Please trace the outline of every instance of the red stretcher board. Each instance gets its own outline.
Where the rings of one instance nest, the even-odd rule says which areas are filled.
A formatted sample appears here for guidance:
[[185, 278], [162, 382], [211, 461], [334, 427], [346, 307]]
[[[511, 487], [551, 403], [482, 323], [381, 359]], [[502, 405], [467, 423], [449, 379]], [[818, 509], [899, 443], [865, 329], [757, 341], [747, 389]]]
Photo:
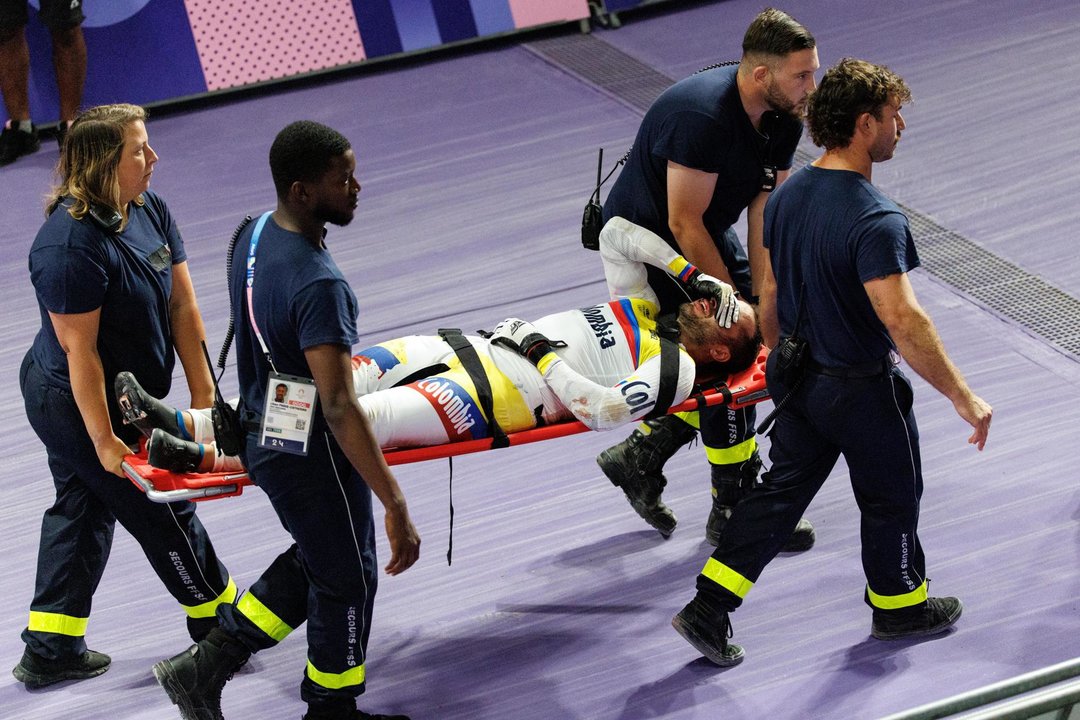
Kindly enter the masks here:
[[[240, 495], [251, 482], [246, 472], [204, 473], [177, 474], [148, 465], [145, 451], [127, 456], [122, 464], [125, 475], [154, 502], [165, 503], [184, 500], [200, 501]], [[769, 397], [765, 381], [765, 360], [768, 354], [764, 349], [752, 367], [742, 373], [729, 377], [728, 382], [704, 388], [686, 400], [670, 409], [669, 413], [695, 411], [707, 406], [724, 405], [734, 408], [748, 407]], [[382, 452], [390, 466], [458, 456], [492, 449], [493, 440], [489, 438], [478, 439], [426, 447], [387, 449]], [[509, 447], [573, 435], [589, 430], [584, 424], [575, 420], [531, 429], [509, 434]]]

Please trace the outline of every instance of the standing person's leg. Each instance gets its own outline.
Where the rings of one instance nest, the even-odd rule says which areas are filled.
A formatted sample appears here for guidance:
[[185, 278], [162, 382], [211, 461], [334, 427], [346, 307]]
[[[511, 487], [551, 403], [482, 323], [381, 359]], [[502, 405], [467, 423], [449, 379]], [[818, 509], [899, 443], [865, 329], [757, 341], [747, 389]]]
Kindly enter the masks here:
[[873, 609], [872, 635], [880, 639], [891, 639], [943, 632], [961, 615], [962, 605], [956, 598], [929, 598], [925, 559], [918, 533], [918, 519], [923, 486], [918, 428], [912, 411], [913, 395], [910, 383], [898, 369], [878, 379], [860, 381], [863, 401], [851, 407], [849, 434], [842, 451], [849, 467], [855, 497], [861, 512], [862, 559], [867, 581], [865, 600]]
[[126, 480], [109, 475], [101, 485], [95, 484], [94, 491], [115, 516], [117, 520], [138, 542], [155, 573], [185, 613], [189, 635], [197, 642], [217, 626], [216, 611], [219, 605], [236, 601], [238, 590], [227, 569], [218, 557], [208, 534], [197, 514], [195, 503], [185, 501], [162, 504], [149, 501], [144, 494]]
[[79, 433], [85, 433], [80, 420], [72, 427], [73, 397], [47, 385], [27, 353], [20, 370], [20, 381], [26, 412], [31, 425], [45, 444], [57, 497], [43, 517], [35, 587], [28, 624], [21, 637], [27, 646], [22, 659], [13, 671], [16, 678], [31, 687], [40, 687], [64, 680], [93, 677], [107, 671], [110, 660], [107, 655], [87, 650], [85, 638], [93, 596], [109, 556], [113, 534], [113, 516], [97, 499], [74, 470], [54, 449]]
[[59, 96], [58, 136], [62, 142], [68, 125], [75, 117], [81, 104], [87, 68], [87, 52], [81, 25], [84, 19], [81, 0], [41, 0], [40, 18], [50, 31], [52, 42], [52, 56]]
[[255, 436], [249, 434], [245, 462], [256, 485], [267, 493], [283, 525], [297, 543], [276, 559], [234, 606], [221, 606], [218, 611], [221, 627], [189, 650], [154, 666], [154, 673], [185, 717], [220, 716], [221, 691], [234, 670], [253, 652], [272, 647], [307, 620], [309, 650], [300, 694], [315, 717], [356, 717], [355, 697], [363, 692], [366, 675], [366, 650], [377, 578], [370, 490], [362, 483], [327, 432], [314, 434], [306, 458], [254, 448]]
[[30, 118], [29, 95], [29, 71], [30, 63], [29, 48], [24, 30], [28, 20], [27, 0], [0, 0], [0, 93], [3, 97], [8, 120], [0, 136], [0, 166], [10, 164], [20, 157], [36, 151], [40, 145], [37, 135]]
[[[700, 426], [701, 438], [709, 461], [712, 490], [712, 505], [705, 532], [707, 543], [716, 546], [734, 507], [757, 486], [762, 463], [756, 440], [756, 410], [754, 406], [739, 408], [717, 406], [703, 409], [700, 413]], [[801, 518], [782, 550], [790, 552], [809, 550], [815, 542], [814, 528], [809, 521]]]
[[[771, 434], [770, 460], [773, 467], [763, 475], [760, 485], [738, 503], [720, 539], [720, 543], [697, 578], [695, 598], [672, 620], [676, 630], [701, 653], [718, 665], [732, 665], [742, 661], [742, 648], [727, 642], [731, 629], [728, 613], [739, 607], [765, 567], [783, 548], [807, 507], [831, 471], [839, 455], [839, 447], [820, 431], [821, 425], [829, 423], [828, 411], [819, 409], [820, 401], [832, 391], [811, 377], [778, 416]], [[773, 382], [770, 374], [770, 391], [782, 397], [786, 389]]]
[[757, 482], [762, 465], [758, 450], [755, 431], [756, 413], [753, 407], [738, 409], [723, 406], [706, 408], [699, 412], [699, 426], [702, 440], [709, 463], [712, 492], [712, 504], [705, 531], [706, 542], [715, 547], [735, 506]]
[[[90, 600], [107, 558], [113, 520], [118, 521], [139, 543], [156, 574], [187, 615], [188, 632], [195, 640], [205, 636], [215, 624], [216, 605], [235, 600], [236, 588], [189, 501], [164, 505], [151, 502], [129, 482], [102, 469], [72, 396], [62, 389], [46, 386], [34, 365], [28, 361], [23, 385], [28, 418], [46, 446], [58, 485], [58, 504], [46, 514], [43, 537], [43, 562], [84, 568], [73, 574], [70, 586], [54, 592], [74, 597], [89, 611]], [[76, 518], [80, 526], [93, 521], [94, 529], [77, 532], [62, 526], [66, 518]], [[100, 539], [102, 521], [91, 511], [97, 507], [109, 525], [108, 542]], [[45, 548], [46, 538], [51, 543], [80, 543], [80, 549], [65, 546]], [[53, 578], [45, 585], [56, 584], [65, 573], [47, 572]], [[92, 572], [92, 582], [83, 578]]]
[[355, 698], [364, 692], [366, 685], [367, 651], [378, 579], [371, 492], [327, 433], [312, 441], [326, 443], [333, 463], [328, 480], [320, 491], [304, 498], [295, 510], [290, 509], [290, 528], [297, 543], [310, 584], [308, 596], [308, 656], [300, 696], [309, 706], [308, 719], [352, 719], [355, 715]]

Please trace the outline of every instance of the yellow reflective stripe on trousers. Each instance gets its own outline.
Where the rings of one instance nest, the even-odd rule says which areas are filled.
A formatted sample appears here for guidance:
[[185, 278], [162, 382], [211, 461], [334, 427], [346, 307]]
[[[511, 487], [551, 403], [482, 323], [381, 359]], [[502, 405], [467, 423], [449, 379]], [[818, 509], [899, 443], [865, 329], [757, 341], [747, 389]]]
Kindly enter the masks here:
[[29, 611], [28, 629], [33, 632], [44, 632], [77, 637], [85, 636], [89, 618], [81, 618], [55, 613], [35, 611]]
[[884, 610], [892, 610], [905, 608], [920, 604], [926, 601], [928, 596], [928, 587], [925, 580], [921, 585], [911, 592], [899, 595], [889, 596], [879, 595], [875, 593], [867, 586], [867, 593], [873, 607]]
[[309, 660], [306, 669], [307, 677], [318, 685], [326, 688], [335, 690], [364, 684], [365, 679], [365, 666], [361, 665], [352, 668], [342, 673], [326, 673], [318, 670]]
[[700, 430], [700, 420], [699, 411], [688, 411], [686, 412], [682, 412], [674, 413], [674, 415], [692, 427], [696, 430]]
[[740, 464], [750, 459], [757, 447], [756, 438], [752, 437], [745, 441], [728, 448], [713, 448], [706, 445], [705, 448], [707, 457], [709, 462], [714, 465], [725, 465]]
[[237, 610], [273, 640], [280, 641], [292, 632], [293, 628], [285, 623], [250, 592], [246, 592], [237, 604]]
[[213, 600], [194, 606], [190, 606], [182, 605], [186, 613], [190, 618], [199, 619], [213, 617], [216, 612], [216, 608], [223, 603], [231, 603], [235, 600], [238, 590], [232, 578], [230, 577], [227, 587], [218, 597]]
[[753, 587], [754, 583], [729, 567], [710, 557], [701, 573], [701, 574], [735, 595], [743, 599]]

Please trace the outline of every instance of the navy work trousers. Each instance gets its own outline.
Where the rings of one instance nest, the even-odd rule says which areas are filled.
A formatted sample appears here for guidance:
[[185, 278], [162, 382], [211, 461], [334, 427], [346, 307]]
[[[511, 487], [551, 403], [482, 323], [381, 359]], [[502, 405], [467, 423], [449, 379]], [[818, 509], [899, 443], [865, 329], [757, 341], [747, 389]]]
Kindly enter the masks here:
[[84, 634], [77, 629], [88, 619], [94, 594], [110, 554], [114, 527], [117, 521], [138, 541], [153, 569], [171, 595], [188, 611], [188, 629], [193, 639], [202, 638], [216, 623], [213, 605], [201, 613], [192, 609], [219, 600], [231, 584], [228, 572], [218, 558], [192, 502], [153, 503], [129, 481], [107, 472], [101, 465], [71, 392], [49, 384], [27, 353], [19, 372], [27, 419], [45, 446], [56, 493], [54, 504], [44, 513], [38, 558], [35, 595], [31, 605], [31, 617], [45, 618], [43, 625], [60, 632], [27, 628], [22, 637], [32, 650], [47, 659], [80, 654], [86, 649]]
[[[855, 497], [861, 514], [862, 563], [867, 581], [868, 597], [917, 598], [925, 580], [925, 560], [916, 530], [923, 487], [918, 431], [912, 409], [913, 394], [910, 382], [897, 367], [869, 378], [840, 378], [809, 371], [780, 414], [771, 433], [770, 470], [762, 475], [762, 483], [737, 506], [712, 557], [721, 568], [729, 569], [753, 583], [766, 565], [779, 552], [841, 455], [845, 456]], [[742, 597], [727, 591], [704, 573], [698, 576], [698, 590], [713, 596], [729, 610], [740, 605]], [[789, 390], [777, 377], [774, 353], [767, 362], [767, 380], [771, 396], [778, 402]]]
[[244, 456], [252, 481], [266, 493], [284, 527], [296, 543], [278, 557], [236, 605], [219, 607], [221, 627], [255, 652], [272, 646], [307, 621], [308, 663], [301, 687], [301, 698], [307, 703], [355, 697], [364, 691], [366, 653], [377, 581], [376, 557], [371, 492], [327, 429], [313, 433], [307, 457], [257, 447], [257, 435], [248, 433]]

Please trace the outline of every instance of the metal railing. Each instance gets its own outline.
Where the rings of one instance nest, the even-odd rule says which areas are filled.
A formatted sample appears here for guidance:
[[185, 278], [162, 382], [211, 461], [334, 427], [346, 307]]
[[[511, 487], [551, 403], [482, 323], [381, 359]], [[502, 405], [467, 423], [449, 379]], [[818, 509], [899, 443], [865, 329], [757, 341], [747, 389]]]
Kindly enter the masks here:
[[[880, 720], [935, 720], [941, 718], [954, 718], [962, 720], [1080, 720], [1080, 658], [1068, 661], [939, 701], [886, 717]], [[977, 712], [960, 715], [972, 709]]]

